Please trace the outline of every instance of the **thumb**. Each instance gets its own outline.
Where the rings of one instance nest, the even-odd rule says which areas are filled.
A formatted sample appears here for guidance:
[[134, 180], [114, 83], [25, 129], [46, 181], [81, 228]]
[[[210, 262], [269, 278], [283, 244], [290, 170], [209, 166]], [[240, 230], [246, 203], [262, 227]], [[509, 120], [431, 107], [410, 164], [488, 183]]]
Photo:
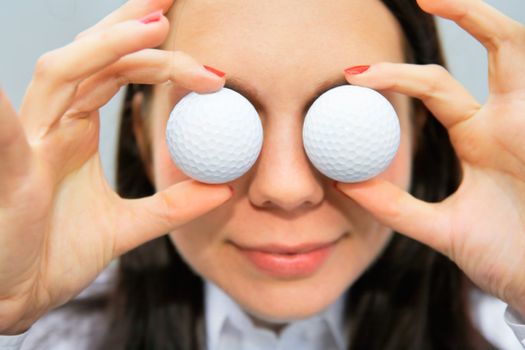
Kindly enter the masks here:
[[19, 120], [15, 109], [2, 89], [0, 87], [0, 182], [2, 185], [0, 189], [0, 193], [12, 190], [13, 186], [12, 178], [27, 172], [28, 171], [31, 152], [30, 147], [26, 139], [22, 125]]
[[336, 187], [344, 194], [354, 200], [383, 224], [398, 232], [429, 246], [442, 253], [446, 252], [449, 233], [447, 217], [444, 213], [439, 203], [428, 203], [415, 198], [407, 192], [387, 181], [377, 178], [359, 183], [336, 183]]
[[114, 253], [113, 257], [117, 257], [138, 246], [158, 237], [166, 234], [175, 229], [221, 205], [233, 196], [233, 189], [226, 185], [213, 185], [201, 183], [194, 180], [188, 180], [174, 185], [149, 197], [138, 199], [119, 199], [116, 222]]

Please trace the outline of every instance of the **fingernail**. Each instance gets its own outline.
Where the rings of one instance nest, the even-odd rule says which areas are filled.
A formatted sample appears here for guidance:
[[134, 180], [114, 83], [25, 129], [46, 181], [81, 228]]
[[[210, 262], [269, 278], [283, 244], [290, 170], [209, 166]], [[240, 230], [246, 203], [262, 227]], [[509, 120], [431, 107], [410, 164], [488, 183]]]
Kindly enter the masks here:
[[346, 74], [357, 75], [363, 73], [369, 69], [370, 67], [370, 65], [362, 65], [360, 66], [356, 66], [350, 67], [344, 70], [344, 71]]
[[233, 186], [229, 185], [227, 186], [229, 187], [233, 197], [234, 193], [235, 195], [235, 190], [234, 190]]
[[203, 65], [205, 69], [213, 73], [222, 78], [223, 77], [225, 76], [225, 73], [219, 70], [209, 66]]
[[141, 23], [146, 24], [152, 23], [154, 22], [158, 22], [161, 18], [163, 14], [163, 12], [162, 10], [158, 10], [146, 16], [139, 20]]

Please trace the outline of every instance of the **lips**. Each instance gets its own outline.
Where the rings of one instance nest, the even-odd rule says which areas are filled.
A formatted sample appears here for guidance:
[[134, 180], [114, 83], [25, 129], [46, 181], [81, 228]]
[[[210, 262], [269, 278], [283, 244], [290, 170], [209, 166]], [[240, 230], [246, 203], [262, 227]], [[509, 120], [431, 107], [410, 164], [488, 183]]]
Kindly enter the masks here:
[[243, 246], [235, 244], [234, 245], [245, 259], [261, 272], [280, 278], [301, 278], [309, 276], [315, 273], [323, 264], [330, 255], [342, 237], [334, 241], [309, 243], [291, 246], [287, 245], [271, 244], [255, 246]]
[[263, 245], [254, 247], [245, 247], [239, 246], [241, 249], [248, 250], [258, 251], [271, 254], [298, 254], [307, 253], [330, 245], [335, 242], [328, 242], [326, 243], [310, 243], [293, 246], [290, 246], [274, 244]]

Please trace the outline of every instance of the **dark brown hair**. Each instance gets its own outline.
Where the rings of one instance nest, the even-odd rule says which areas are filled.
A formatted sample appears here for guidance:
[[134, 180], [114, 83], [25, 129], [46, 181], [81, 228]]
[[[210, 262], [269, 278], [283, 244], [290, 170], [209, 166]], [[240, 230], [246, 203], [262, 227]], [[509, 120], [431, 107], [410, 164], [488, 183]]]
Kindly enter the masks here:
[[[396, 233], [380, 258], [370, 267], [348, 291], [346, 303], [346, 316], [351, 319], [350, 350], [412, 350], [495, 349], [480, 334], [473, 325], [469, 315], [469, 291], [472, 287], [457, 266], [444, 256], [417, 242]], [[107, 332], [100, 340], [97, 348], [114, 350], [165, 349], [191, 350], [204, 348], [203, 307], [203, 282], [184, 262], [166, 235], [121, 256], [116, 287], [105, 299], [109, 321]], [[416, 151], [414, 155], [411, 193], [421, 199], [432, 202], [440, 201], [457, 189], [460, 179], [460, 167], [445, 130], [419, 101], [413, 100], [414, 110], [423, 120], [419, 128]], [[152, 195], [154, 190], [146, 174], [132, 130], [131, 101], [137, 91], [150, 93], [152, 88], [145, 86], [131, 86], [127, 88], [122, 114], [118, 150], [117, 191], [123, 197], [134, 198]], [[402, 26], [409, 48], [408, 60], [418, 64], [444, 64], [434, 19], [421, 11], [414, 0], [382, 0]]]

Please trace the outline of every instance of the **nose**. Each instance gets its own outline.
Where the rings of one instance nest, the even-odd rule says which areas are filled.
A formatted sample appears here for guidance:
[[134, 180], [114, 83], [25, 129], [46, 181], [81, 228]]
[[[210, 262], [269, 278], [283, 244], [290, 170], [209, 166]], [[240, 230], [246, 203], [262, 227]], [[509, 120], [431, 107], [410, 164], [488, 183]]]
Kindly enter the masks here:
[[324, 191], [321, 176], [310, 163], [304, 151], [302, 137], [302, 118], [290, 118], [290, 116], [273, 116], [267, 118], [264, 123], [264, 141], [261, 153], [255, 165], [253, 174], [249, 185], [248, 194], [250, 200], [253, 205], [264, 208], [279, 208], [286, 211], [292, 211], [316, 206], [324, 199]]

